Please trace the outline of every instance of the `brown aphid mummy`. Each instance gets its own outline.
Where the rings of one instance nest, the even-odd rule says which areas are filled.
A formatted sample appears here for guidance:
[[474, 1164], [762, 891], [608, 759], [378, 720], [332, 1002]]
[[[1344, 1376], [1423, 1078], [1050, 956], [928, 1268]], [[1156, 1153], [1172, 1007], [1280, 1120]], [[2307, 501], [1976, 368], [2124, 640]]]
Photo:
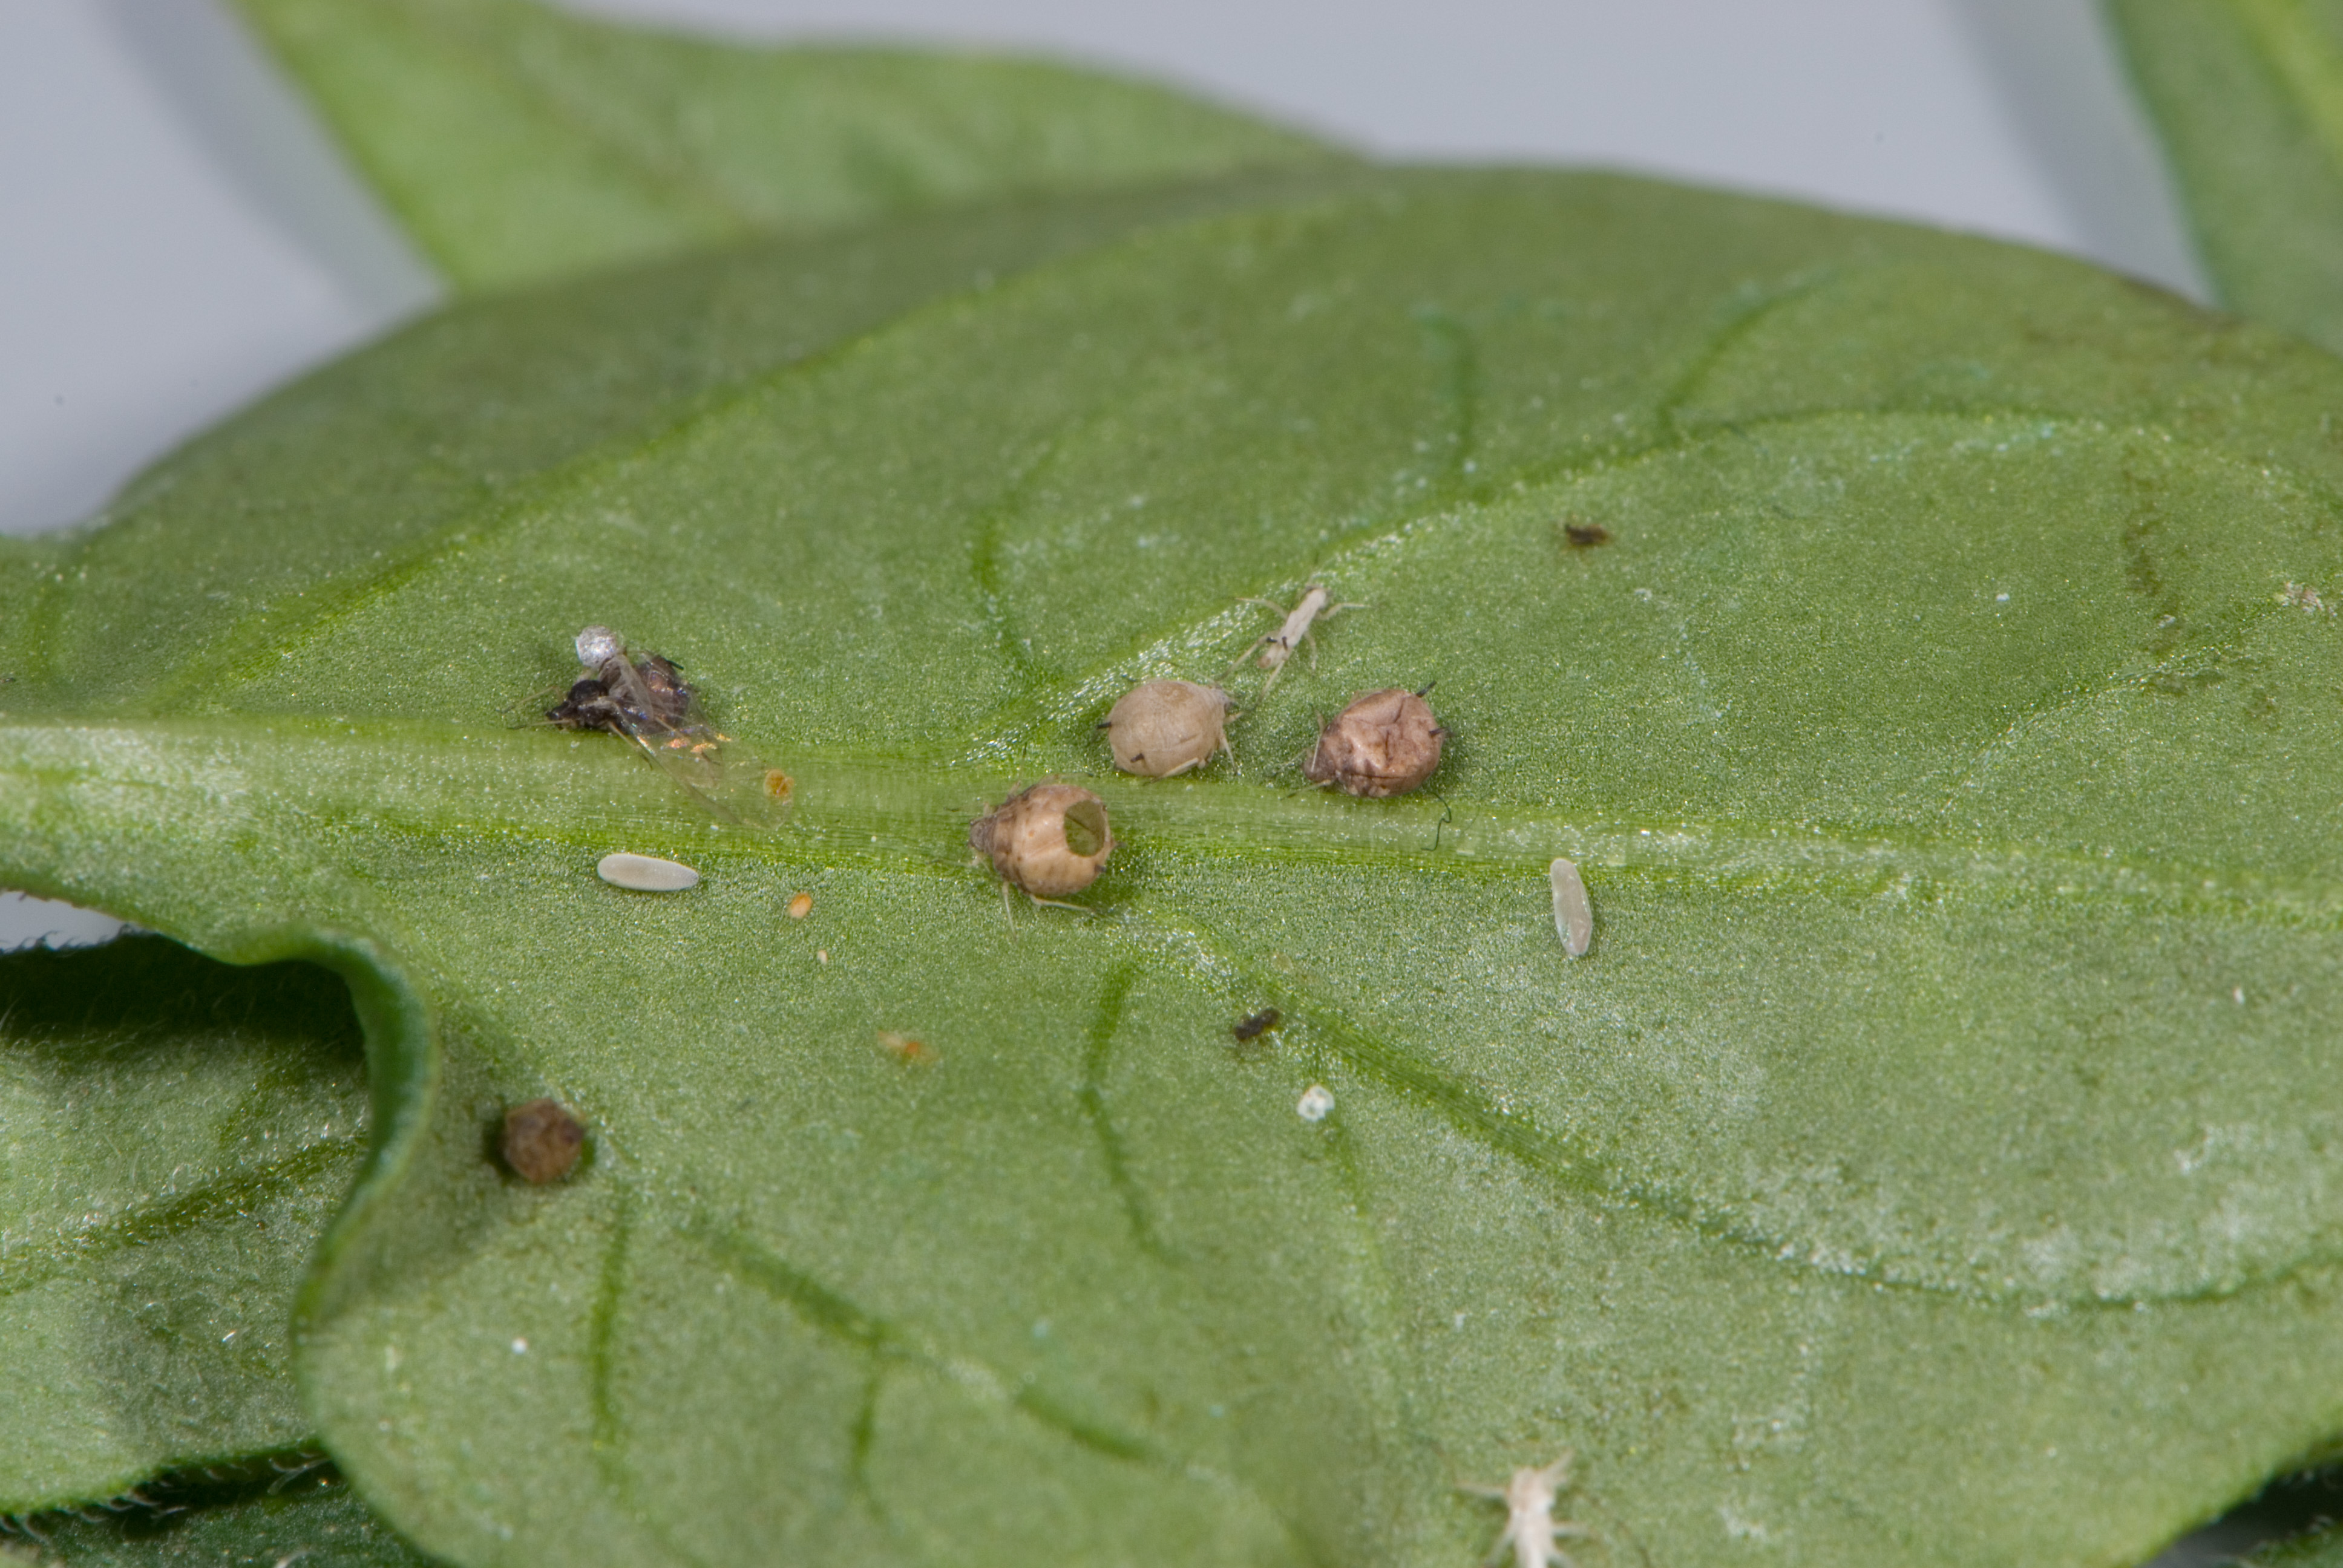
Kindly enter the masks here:
[[1060, 782], [1031, 785], [970, 825], [967, 838], [971, 848], [989, 859], [1007, 888], [1013, 885], [1038, 903], [1054, 903], [1090, 886], [1115, 847], [1102, 799], [1089, 790]]
[[1430, 687], [1415, 693], [1394, 687], [1360, 696], [1325, 726], [1302, 771], [1310, 782], [1336, 787], [1355, 797], [1379, 799], [1408, 792], [1420, 785], [1439, 767], [1445, 733], [1423, 698]]
[[544, 1185], [567, 1176], [577, 1162], [585, 1140], [585, 1127], [573, 1112], [553, 1098], [540, 1098], [507, 1110], [500, 1149], [505, 1164], [516, 1174], [532, 1184]]
[[1222, 689], [1173, 678], [1146, 682], [1123, 696], [1099, 727], [1105, 729], [1116, 768], [1123, 772], [1148, 778], [1168, 778], [1204, 765], [1217, 750], [1234, 756], [1224, 729], [1230, 702]]

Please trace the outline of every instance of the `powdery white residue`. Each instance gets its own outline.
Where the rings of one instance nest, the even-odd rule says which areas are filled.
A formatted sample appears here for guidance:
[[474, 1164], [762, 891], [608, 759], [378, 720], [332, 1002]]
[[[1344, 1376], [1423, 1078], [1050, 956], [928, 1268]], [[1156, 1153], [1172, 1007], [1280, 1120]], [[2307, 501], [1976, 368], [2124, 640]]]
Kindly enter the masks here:
[[1314, 1123], [1321, 1121], [1332, 1111], [1335, 1102], [1333, 1094], [1322, 1084], [1312, 1084], [1303, 1092], [1296, 1104], [1297, 1112], [1303, 1121]]
[[1550, 871], [1555, 927], [1568, 955], [1574, 958], [1585, 955], [1591, 944], [1593, 923], [1591, 903], [1574, 861], [1558, 858], [1551, 861]]

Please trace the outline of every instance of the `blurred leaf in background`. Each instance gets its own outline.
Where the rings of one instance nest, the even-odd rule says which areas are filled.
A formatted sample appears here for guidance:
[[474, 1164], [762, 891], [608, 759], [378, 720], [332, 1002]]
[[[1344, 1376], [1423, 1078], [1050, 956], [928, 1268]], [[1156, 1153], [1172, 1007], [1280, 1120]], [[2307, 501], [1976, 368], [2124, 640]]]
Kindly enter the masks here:
[[576, 18], [528, 0], [237, 0], [420, 244], [462, 289], [498, 288], [740, 239], [760, 232], [824, 228], [945, 205], [1331, 164], [1343, 156], [1319, 141], [1150, 84], [1017, 57], [852, 47], [768, 49], [718, 44]]
[[2343, 350], [2343, 7], [2331, 0], [2107, 0], [2137, 81], [2161, 134], [2202, 251], [2223, 300], [2231, 307], [2335, 350]]

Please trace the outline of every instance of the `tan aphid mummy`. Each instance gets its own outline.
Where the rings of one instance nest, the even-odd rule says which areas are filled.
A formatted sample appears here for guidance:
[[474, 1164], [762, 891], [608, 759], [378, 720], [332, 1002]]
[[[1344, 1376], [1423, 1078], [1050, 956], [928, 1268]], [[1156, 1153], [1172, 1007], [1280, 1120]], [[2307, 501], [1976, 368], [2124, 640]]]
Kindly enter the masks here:
[[1567, 954], [1574, 958], [1584, 956], [1591, 945], [1593, 924], [1591, 902], [1574, 863], [1567, 859], [1557, 858], [1551, 862], [1550, 872], [1555, 925]]
[[997, 809], [971, 822], [967, 838], [972, 849], [987, 858], [1005, 882], [1041, 902], [1056, 901], [1090, 886], [1115, 847], [1103, 802], [1096, 794], [1073, 785], [1036, 784], [1005, 800]]
[[699, 873], [690, 867], [670, 860], [630, 852], [619, 852], [605, 856], [598, 862], [597, 870], [602, 879], [615, 886], [637, 891], [665, 892], [687, 890], [699, 882]]
[[1117, 769], [1147, 778], [1168, 778], [1204, 765], [1217, 750], [1233, 755], [1224, 729], [1230, 701], [1222, 689], [1175, 678], [1145, 682], [1124, 696], [1111, 708], [1103, 724]]
[[1444, 734], [1422, 693], [1394, 687], [1360, 696], [1325, 726], [1302, 771], [1311, 783], [1331, 784], [1355, 797], [1378, 799], [1408, 792], [1422, 784], [1440, 764]]

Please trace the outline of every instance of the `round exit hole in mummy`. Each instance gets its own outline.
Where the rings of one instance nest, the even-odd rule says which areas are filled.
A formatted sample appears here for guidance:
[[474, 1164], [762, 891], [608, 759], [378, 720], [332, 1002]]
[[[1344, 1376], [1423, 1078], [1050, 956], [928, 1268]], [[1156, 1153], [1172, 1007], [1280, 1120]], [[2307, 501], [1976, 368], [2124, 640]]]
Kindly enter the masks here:
[[1058, 900], [1089, 887], [1115, 847], [1103, 802], [1096, 794], [1074, 786], [1047, 782], [1029, 787], [970, 825], [968, 837], [970, 847], [987, 858], [1004, 881], [1041, 901]]

